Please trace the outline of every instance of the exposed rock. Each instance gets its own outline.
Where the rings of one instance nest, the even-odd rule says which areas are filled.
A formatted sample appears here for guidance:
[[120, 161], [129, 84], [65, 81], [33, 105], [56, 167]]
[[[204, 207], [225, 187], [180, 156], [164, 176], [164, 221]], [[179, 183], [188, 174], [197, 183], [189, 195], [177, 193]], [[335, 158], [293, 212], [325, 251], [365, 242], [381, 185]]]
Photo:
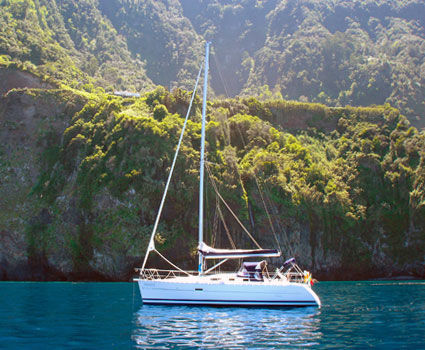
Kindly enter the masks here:
[[0, 68], [0, 81], [2, 82], [0, 85], [0, 95], [6, 94], [9, 90], [13, 89], [28, 88], [34, 88], [51, 89], [55, 87], [50, 83], [45, 82], [41, 79], [31, 73], [9, 68]]
[[[90, 206], [83, 208], [78, 192], [77, 168], [81, 165], [76, 162], [76, 166], [63, 174], [59, 189], [49, 201], [33, 190], [38, 185], [46, 185], [52, 178], [41, 176], [45, 170], [42, 165], [45, 152], [52, 144], [57, 147], [62, 144], [64, 131], [70, 126], [72, 117], [83, 108], [88, 99], [70, 90], [54, 90], [25, 89], [11, 91], [0, 99], [0, 280], [130, 280], [134, 266], [141, 262], [152, 226], [153, 208], [143, 196], [143, 190], [128, 186], [125, 191], [115, 196], [107, 186], [99, 186]], [[413, 260], [401, 253], [402, 259], [395, 259], [384, 229], [380, 226], [369, 238], [361, 237], [353, 233], [354, 241], [351, 246], [344, 246], [337, 231], [326, 235], [326, 231], [315, 217], [302, 217], [305, 213], [283, 218], [280, 208], [272, 212], [276, 237], [266, 228], [261, 229], [254, 212], [249, 219], [251, 225], [262, 239], [264, 248], [274, 247], [277, 239], [280, 243], [285, 258], [295, 257], [300, 265], [313, 271], [317, 279], [347, 279], [381, 277], [393, 277], [398, 275], [425, 276], [425, 258]], [[195, 263], [193, 246], [192, 229], [196, 224], [196, 215], [180, 207], [193, 222], [173, 236], [172, 227], [163, 230], [164, 250], [177, 261], [179, 266], [190, 269]], [[412, 222], [410, 231], [404, 233], [406, 240], [405, 250], [413, 249], [422, 240], [420, 228], [416, 231]], [[380, 163], [373, 156], [355, 159], [360, 166], [375, 173], [380, 169]], [[288, 119], [285, 127], [306, 128], [315, 116], [309, 112], [298, 121]], [[244, 246], [247, 241], [240, 229], [229, 225], [230, 231], [236, 232], [236, 246]], [[335, 127], [331, 118], [321, 124], [324, 130]], [[166, 217], [175, 217], [180, 214], [166, 209], [162, 215]], [[117, 167], [122, 171], [121, 164], [110, 164], [111, 169]], [[57, 168], [51, 167], [48, 172], [54, 173]], [[105, 169], [101, 169], [99, 177], [103, 177]], [[328, 220], [333, 227], [333, 216]], [[364, 256], [357, 256], [358, 250]], [[155, 256], [150, 261], [157, 261]]]
[[[37, 251], [36, 256], [29, 259], [29, 247], [27, 233], [28, 225], [34, 217], [39, 217], [41, 223], [50, 222], [51, 218], [47, 210], [39, 207], [36, 200], [30, 193], [40, 173], [40, 157], [47, 141], [44, 131], [49, 130], [60, 137], [68, 125], [69, 118], [83, 106], [83, 99], [67, 91], [49, 90], [24, 90], [11, 90], [7, 95], [0, 98], [0, 138], [1, 142], [0, 151], [0, 205], [1, 209], [0, 218], [0, 279], [26, 280], [51, 278], [56, 279], [63, 273], [70, 271], [69, 267], [61, 267], [61, 263], [51, 264], [53, 257], [46, 258], [43, 251]], [[43, 246], [42, 242], [32, 242], [31, 245], [37, 248]], [[73, 97], [71, 102], [64, 98], [68, 95]]]

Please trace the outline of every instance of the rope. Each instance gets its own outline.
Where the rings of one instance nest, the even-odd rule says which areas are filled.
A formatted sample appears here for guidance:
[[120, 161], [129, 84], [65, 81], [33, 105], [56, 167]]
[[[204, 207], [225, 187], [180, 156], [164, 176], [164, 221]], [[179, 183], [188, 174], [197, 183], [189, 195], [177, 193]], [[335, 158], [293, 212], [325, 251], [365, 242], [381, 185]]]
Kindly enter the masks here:
[[[211, 245], [213, 247], [215, 247], [217, 242], [218, 220], [219, 217], [221, 221], [225, 230], [227, 237], [233, 249], [236, 249], [236, 246], [231, 236], [230, 232], [224, 219], [224, 216], [221, 209], [220, 204], [220, 200], [218, 196], [216, 196], [216, 204], [214, 216], [213, 229], [213, 233]], [[208, 171], [208, 175], [215, 190], [217, 189], [215, 180], [213, 176], [212, 175], [211, 170], [206, 170]], [[205, 165], [208, 166], [208, 163]]]
[[268, 220], [273, 234], [276, 242], [280, 251], [282, 251], [280, 244], [272, 222], [271, 217], [267, 208], [260, 185], [257, 178], [254, 173], [254, 176], [259, 192], [263, 205], [265, 209]]
[[236, 249], [236, 246], [231, 236], [230, 232], [224, 219], [223, 213], [222, 213], [219, 202], [219, 198], [217, 196], [217, 210], [219, 214], [220, 218], [225, 229], [226, 234], [233, 249]]
[[218, 212], [217, 207], [218, 209], [219, 201], [217, 197], [216, 198], [216, 205], [214, 214], [213, 227], [213, 232], [211, 242], [211, 247], [215, 247], [216, 245], [217, 236], [218, 226]]
[[[288, 236], [285, 229], [281, 227], [279, 215], [277, 218], [276, 222], [280, 231], [283, 232], [284, 239], [290, 254], [292, 257], [294, 254], [294, 252], [290, 244]], [[278, 213], [276, 206], [274, 206], [269, 197], [268, 195], [266, 198], [268, 201], [270, 208], [271, 206], [273, 210], [274, 208], [275, 213]], [[265, 190], [265, 192], [270, 192], [267, 190]], [[283, 255], [282, 258], [283, 260]]]
[[223, 78], [219, 67], [220, 67], [218, 63], [217, 58], [215, 54], [213, 54], [214, 61], [216, 65], [218, 73], [219, 73], [220, 79], [222, 83], [227, 97], [229, 97], [229, 95], [227, 87], [225, 82]]
[[[235, 219], [239, 224], [241, 227], [245, 232], [251, 239], [256, 246], [260, 249], [262, 249], [261, 247], [251, 234], [242, 223], [236, 215], [231, 209], [227, 203], [218, 191], [214, 181], [212, 181], [213, 186], [216, 194], [224, 204]], [[206, 168], [208, 172], [210, 178], [212, 178], [212, 175], [207, 162], [206, 164]]]
[[[282, 251], [276, 232], [274, 228], [272, 219], [270, 214], [267, 208], [259, 182], [254, 171], [253, 174], [265, 210], [271, 230], [273, 234], [277, 244], [280, 251]], [[216, 64], [219, 75], [227, 96], [229, 99], [229, 95], [227, 91], [225, 82], [221, 75], [219, 66], [216, 58], [214, 55], [214, 60]], [[236, 169], [243, 192], [248, 199], [247, 193], [242, 180], [241, 175], [237, 166], [236, 165]], [[293, 254], [291, 246], [287, 235], [285, 230], [281, 230], [284, 234], [285, 243], [291, 254]], [[238, 124], [236, 122], [236, 128], [240, 136], [244, 148], [246, 148], [246, 142], [244, 137]], [[222, 130], [224, 138], [228, 145], [230, 144], [230, 140], [228, 140], [225, 134], [223, 128]], [[269, 205], [273, 207], [273, 206], [269, 199]], [[278, 222], [278, 226], [280, 226]]]
[[159, 222], [161, 215], [163, 206], [165, 202], [166, 197], [176, 162], [179, 151], [183, 138], [184, 133], [194, 98], [195, 97], [198, 84], [201, 75], [202, 69], [202, 64], [201, 64], [195, 85], [190, 102], [187, 112], [178, 143], [170, 171], [165, 188], [157, 215], [152, 233], [150, 239], [146, 255], [145, 256], [144, 261], [142, 266], [142, 270], [144, 269], [149, 255], [150, 251], [155, 250], [154, 239]]
[[179, 271], [189, 276], [193, 276], [191, 274], [183, 270], [174, 264], [161, 254], [160, 252], [155, 249], [156, 253], [167, 262], [173, 267]]

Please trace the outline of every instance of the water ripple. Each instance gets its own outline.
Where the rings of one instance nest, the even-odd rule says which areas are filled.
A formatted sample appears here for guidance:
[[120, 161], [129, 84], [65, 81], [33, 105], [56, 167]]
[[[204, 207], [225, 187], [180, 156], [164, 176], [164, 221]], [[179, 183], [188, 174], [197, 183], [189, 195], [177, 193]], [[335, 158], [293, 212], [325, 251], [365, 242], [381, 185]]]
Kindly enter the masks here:
[[322, 308], [265, 309], [233, 308], [211, 308], [152, 306], [144, 305], [135, 313], [134, 320], [135, 326], [132, 338], [138, 348], [195, 348], [208, 349], [215, 348], [224, 349], [305, 348], [356, 348], [373, 347], [392, 348], [423, 347], [423, 334], [425, 334], [425, 289], [422, 282], [329, 282], [318, 285], [317, 290], [322, 300]]
[[191, 348], [213, 348], [240, 349], [254, 346], [259, 349], [289, 345], [301, 347], [317, 345], [322, 335], [319, 329], [320, 318], [316, 317], [321, 313], [317, 308], [289, 309], [271, 309], [199, 308], [179, 306], [172, 307], [143, 305], [137, 313], [136, 318], [137, 327], [134, 331], [133, 338], [139, 348], [172, 348], [176, 347]]
[[150, 306], [141, 304], [136, 285], [128, 283], [0, 283], [0, 349], [109, 349], [148, 348], [163, 349], [177, 348], [188, 349], [256, 349], [309, 348], [313, 349], [332, 348], [336, 349], [373, 347], [389, 349], [423, 349], [425, 329], [425, 282], [374, 281], [370, 282], [324, 282], [313, 286], [322, 300], [322, 308], [290, 308], [276, 309], [254, 308], [219, 308]]

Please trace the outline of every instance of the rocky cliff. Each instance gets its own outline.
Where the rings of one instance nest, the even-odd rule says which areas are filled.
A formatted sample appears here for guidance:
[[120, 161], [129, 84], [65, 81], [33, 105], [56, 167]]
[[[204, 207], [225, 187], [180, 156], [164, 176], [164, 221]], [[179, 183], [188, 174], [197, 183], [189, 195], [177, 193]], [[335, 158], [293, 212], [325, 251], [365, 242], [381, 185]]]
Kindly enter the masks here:
[[[424, 135], [411, 128], [405, 118], [389, 106], [369, 108], [330, 108], [320, 105], [275, 101], [260, 102], [254, 99], [217, 100], [209, 105], [207, 135], [210, 166], [217, 185], [226, 199], [263, 246], [281, 246], [285, 258], [293, 256], [320, 279], [353, 279], [407, 275], [424, 277], [425, 250]], [[189, 93], [176, 89], [171, 94], [160, 87], [139, 99], [81, 92], [69, 89], [48, 89], [38, 88], [11, 90], [0, 98], [0, 280], [130, 280], [134, 268], [142, 261], [182, 122], [181, 115], [188, 103]], [[158, 249], [180, 265], [193, 270], [196, 263], [196, 203], [199, 132], [199, 100], [197, 100], [169, 195], [157, 241]], [[207, 189], [207, 239], [222, 247], [229, 246], [211, 185]], [[238, 246], [251, 244], [229, 214], [223, 215]], [[150, 262], [161, 264], [154, 256]]]

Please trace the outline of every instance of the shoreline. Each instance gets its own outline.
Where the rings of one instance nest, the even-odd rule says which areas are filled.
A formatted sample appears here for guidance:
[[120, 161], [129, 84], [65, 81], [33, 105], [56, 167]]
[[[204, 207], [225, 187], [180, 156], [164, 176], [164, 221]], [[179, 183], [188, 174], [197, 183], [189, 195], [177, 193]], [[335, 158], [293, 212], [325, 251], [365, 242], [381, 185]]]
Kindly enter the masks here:
[[[107, 278], [99, 279], [80, 279], [70, 279], [69, 280], [63, 279], [24, 279], [26, 280], [4, 279], [0, 280], [0, 282], [13, 282], [20, 283], [18, 282], [27, 283], [31, 282], [38, 283], [46, 282], [50, 283], [52, 282], [75, 283], [133, 283], [132, 277], [130, 280], [105, 279]], [[398, 275], [400, 276], [385, 277], [381, 277], [361, 279], [332, 279], [318, 280], [314, 284], [319, 284], [322, 282], [380, 282], [403, 281], [424, 281], [425, 277], [406, 275]]]

